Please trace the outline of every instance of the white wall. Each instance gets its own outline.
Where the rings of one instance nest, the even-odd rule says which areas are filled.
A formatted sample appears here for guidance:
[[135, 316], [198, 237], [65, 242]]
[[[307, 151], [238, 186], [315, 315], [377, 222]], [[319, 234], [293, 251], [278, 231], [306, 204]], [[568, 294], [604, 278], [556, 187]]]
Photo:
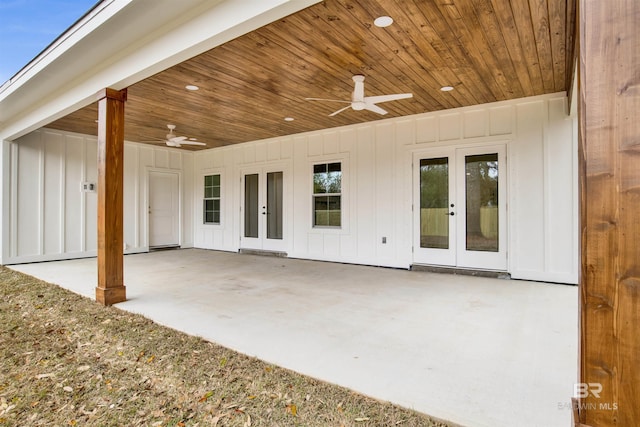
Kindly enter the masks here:
[[[577, 225], [577, 149], [573, 118], [566, 115], [566, 98], [563, 93], [436, 112], [253, 142], [198, 152], [194, 156], [194, 247], [238, 251], [240, 244], [241, 172], [248, 167], [280, 163], [292, 171], [291, 188], [286, 209], [292, 219], [287, 225], [286, 253], [292, 257], [407, 268], [412, 264], [412, 160], [414, 152], [433, 147], [459, 147], [503, 143], [507, 145], [508, 183], [508, 270], [514, 278], [570, 283], [577, 283], [578, 268]], [[312, 228], [312, 164], [323, 161], [341, 161], [343, 166], [343, 223], [340, 230]], [[222, 220], [220, 225], [202, 225], [202, 176], [220, 172], [222, 180]]]
[[[31, 133], [10, 144], [9, 248], [3, 254], [2, 263], [7, 264], [95, 256], [97, 247], [97, 192], [81, 192], [81, 182], [97, 183], [97, 142], [95, 137], [48, 129], [42, 129]], [[126, 249], [125, 253], [148, 251], [147, 213], [148, 189], [148, 171], [153, 170], [178, 172], [181, 177], [181, 205], [182, 213], [181, 246], [192, 247], [192, 181], [193, 155], [186, 151], [125, 142], [124, 199], [124, 229]]]
[[[181, 178], [181, 245], [232, 251], [240, 249], [242, 172], [247, 168], [276, 164], [290, 173], [286, 200], [285, 251], [292, 257], [407, 268], [412, 264], [413, 219], [411, 210], [413, 193], [412, 161], [414, 152], [437, 147], [462, 147], [500, 143], [507, 145], [508, 187], [508, 270], [514, 278], [570, 283], [577, 283], [578, 268], [577, 225], [577, 141], [575, 118], [565, 115], [566, 99], [563, 93], [372, 122], [196, 152], [129, 143], [125, 144], [125, 240], [128, 253], [148, 251], [148, 172], [152, 170], [177, 172]], [[96, 193], [80, 192], [80, 182], [96, 182], [96, 137], [45, 129], [41, 129], [8, 144], [10, 174], [8, 221], [9, 237], [1, 258], [4, 264], [93, 256], [96, 248]], [[312, 167], [314, 163], [342, 161], [343, 173], [343, 223], [340, 229], [312, 228]], [[216, 226], [202, 224], [203, 175], [219, 172], [222, 179], [222, 223]]]

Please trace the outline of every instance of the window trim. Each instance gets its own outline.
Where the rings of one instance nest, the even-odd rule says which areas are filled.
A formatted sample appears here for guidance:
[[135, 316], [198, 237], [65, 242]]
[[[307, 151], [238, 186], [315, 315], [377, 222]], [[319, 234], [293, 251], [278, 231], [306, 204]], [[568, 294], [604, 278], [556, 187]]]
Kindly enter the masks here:
[[[311, 184], [312, 188], [311, 195], [311, 225], [312, 229], [329, 230], [344, 230], [344, 210], [343, 205], [344, 197], [343, 199], [344, 191], [344, 171], [345, 159], [329, 159], [331, 160], [313, 162], [311, 165]], [[339, 163], [341, 176], [340, 189], [340, 193], [316, 193], [314, 184], [315, 166], [320, 165], [328, 165], [333, 163]], [[330, 197], [332, 196], [336, 196], [340, 197], [340, 226], [330, 225], [316, 225], [315, 222], [316, 217], [315, 202], [317, 197]]]
[[[201, 179], [202, 186], [201, 197], [202, 203], [201, 208], [202, 222], [201, 222], [203, 226], [218, 226], [222, 225], [223, 220], [222, 207], [222, 202], [221, 202], [223, 194], [222, 187], [223, 189], [223, 180], [222, 173], [215, 171], [208, 171], [210, 172], [203, 173]], [[207, 200], [219, 200], [219, 222], [206, 222], [205, 204]], [[206, 186], [205, 182], [207, 176], [214, 176], [219, 175], [219, 187], [220, 191], [218, 197], [211, 197], [209, 198], [205, 197]]]

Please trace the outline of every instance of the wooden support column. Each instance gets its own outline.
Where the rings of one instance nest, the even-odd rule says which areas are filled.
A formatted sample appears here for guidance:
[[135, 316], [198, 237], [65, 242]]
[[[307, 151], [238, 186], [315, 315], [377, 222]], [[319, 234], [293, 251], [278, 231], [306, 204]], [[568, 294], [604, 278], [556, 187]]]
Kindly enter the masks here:
[[96, 301], [106, 306], [125, 301], [127, 296], [123, 280], [123, 206], [124, 146], [124, 106], [127, 94], [126, 89], [120, 91], [105, 89], [98, 94], [98, 223], [98, 285], [96, 289]]
[[640, 0], [579, 0], [579, 101], [578, 105], [579, 129], [581, 250], [580, 309], [580, 360], [576, 425], [599, 427], [640, 425], [640, 32]]

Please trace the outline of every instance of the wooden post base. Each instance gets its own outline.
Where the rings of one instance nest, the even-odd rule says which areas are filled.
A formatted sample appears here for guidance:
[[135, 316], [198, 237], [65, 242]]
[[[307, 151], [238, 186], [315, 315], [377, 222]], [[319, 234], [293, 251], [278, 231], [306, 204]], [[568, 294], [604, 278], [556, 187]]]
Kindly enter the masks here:
[[123, 286], [108, 288], [104, 288], [96, 287], [96, 301], [101, 304], [105, 306], [109, 306], [118, 303], [126, 301], [126, 288], [123, 284]]

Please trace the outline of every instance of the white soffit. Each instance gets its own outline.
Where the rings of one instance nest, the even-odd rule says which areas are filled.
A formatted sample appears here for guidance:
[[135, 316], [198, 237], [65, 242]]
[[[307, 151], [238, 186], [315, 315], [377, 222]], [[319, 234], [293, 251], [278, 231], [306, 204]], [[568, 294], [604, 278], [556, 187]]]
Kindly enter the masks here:
[[246, 33], [319, 2], [319, 0], [121, 0], [105, 0], [99, 4], [8, 82], [0, 88], [0, 139], [14, 139], [95, 101], [95, 94], [106, 87], [121, 89]]

